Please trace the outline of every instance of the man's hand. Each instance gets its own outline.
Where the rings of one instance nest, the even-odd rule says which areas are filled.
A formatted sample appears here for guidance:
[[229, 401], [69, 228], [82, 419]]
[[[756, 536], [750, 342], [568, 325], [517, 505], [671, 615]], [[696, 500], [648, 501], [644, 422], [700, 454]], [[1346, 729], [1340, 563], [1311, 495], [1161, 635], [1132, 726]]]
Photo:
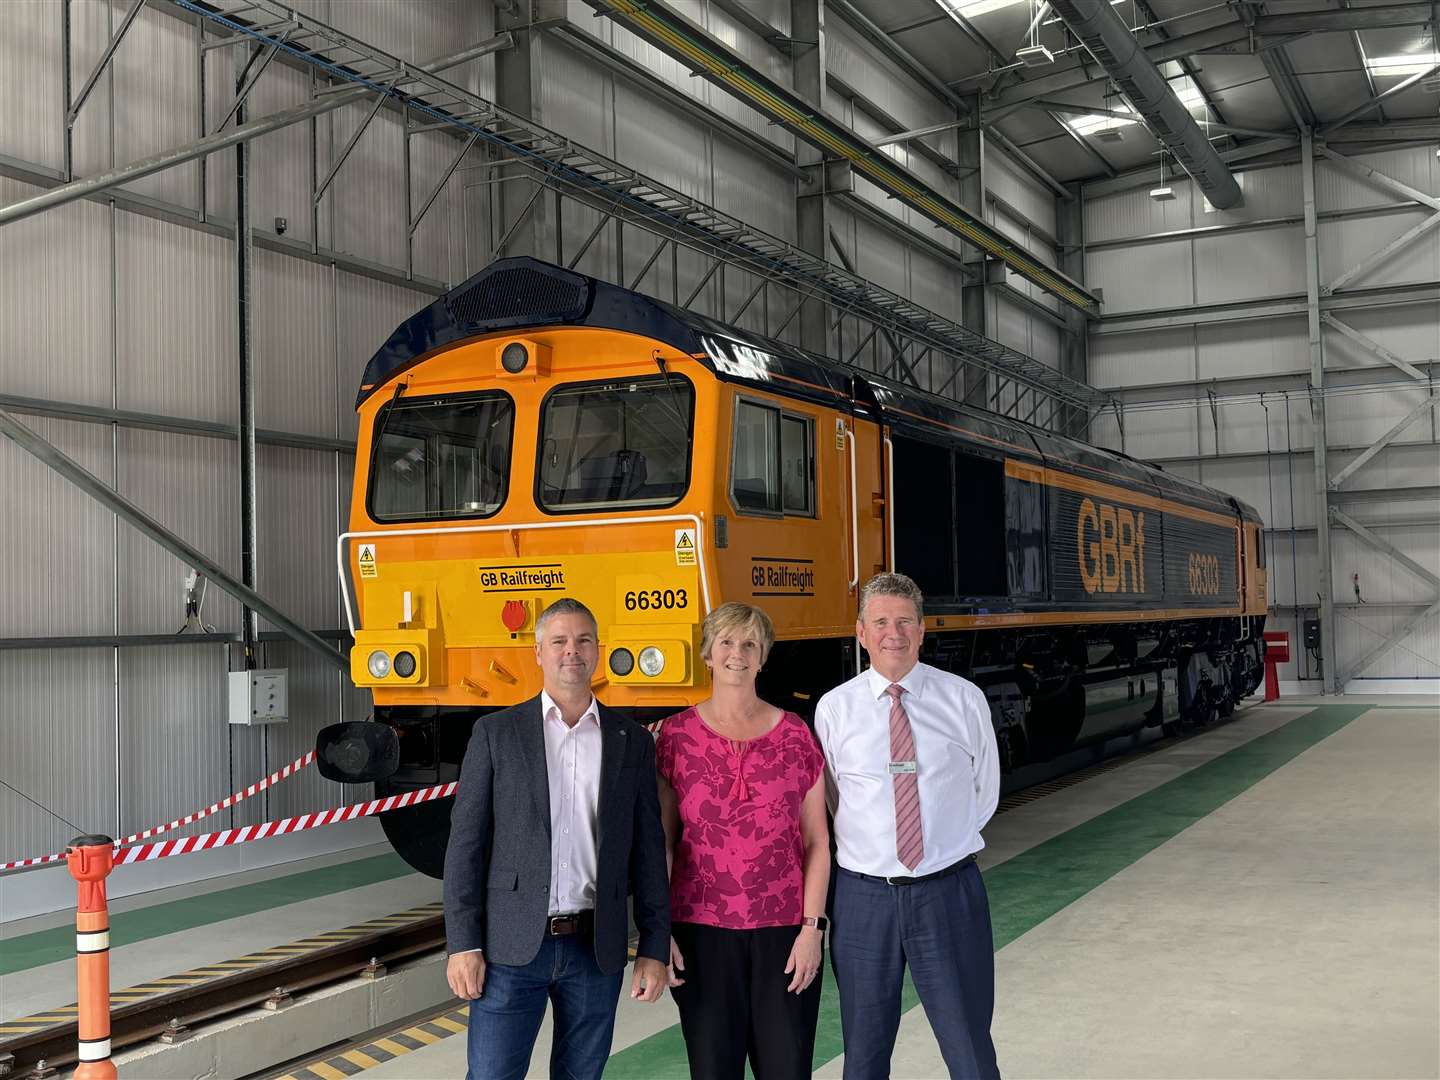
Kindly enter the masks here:
[[486, 971], [486, 962], [481, 952], [474, 951], [450, 955], [447, 961], [447, 980], [452, 991], [457, 997], [468, 1000], [479, 999], [483, 994]]
[[641, 957], [636, 959], [634, 973], [632, 979], [631, 998], [648, 1003], [656, 1001], [668, 983], [667, 965], [653, 958]]

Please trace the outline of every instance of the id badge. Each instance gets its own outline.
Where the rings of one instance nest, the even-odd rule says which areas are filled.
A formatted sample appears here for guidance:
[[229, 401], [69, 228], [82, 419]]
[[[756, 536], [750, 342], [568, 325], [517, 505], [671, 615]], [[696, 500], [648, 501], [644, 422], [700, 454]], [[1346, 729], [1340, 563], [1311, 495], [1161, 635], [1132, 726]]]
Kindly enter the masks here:
[[889, 775], [915, 774], [917, 770], [915, 760], [908, 761], [891, 761], [888, 766]]

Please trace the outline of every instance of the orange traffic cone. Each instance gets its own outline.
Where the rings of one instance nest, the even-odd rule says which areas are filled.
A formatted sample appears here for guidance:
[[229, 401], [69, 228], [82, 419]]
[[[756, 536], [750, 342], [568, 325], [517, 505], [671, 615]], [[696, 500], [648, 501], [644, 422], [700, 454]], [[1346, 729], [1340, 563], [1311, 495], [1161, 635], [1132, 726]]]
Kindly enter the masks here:
[[113, 841], [109, 836], [89, 835], [75, 838], [66, 849], [66, 860], [70, 873], [77, 883], [78, 896], [76, 922], [78, 1031], [79, 1064], [73, 1075], [78, 1080], [115, 1080], [118, 1072], [111, 1058], [111, 1022], [109, 1008], [109, 931], [108, 908], [104, 882], [113, 868]]

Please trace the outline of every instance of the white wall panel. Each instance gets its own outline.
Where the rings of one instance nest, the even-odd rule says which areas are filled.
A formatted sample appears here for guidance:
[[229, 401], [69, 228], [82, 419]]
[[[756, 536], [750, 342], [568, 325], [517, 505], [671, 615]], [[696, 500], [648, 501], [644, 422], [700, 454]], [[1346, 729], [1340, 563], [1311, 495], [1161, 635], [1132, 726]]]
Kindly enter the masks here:
[[[316, 735], [323, 727], [340, 721], [342, 673], [296, 643], [278, 642], [264, 645], [264, 659], [267, 666], [284, 667], [288, 673], [290, 716], [288, 723], [265, 726], [264, 734], [268, 744], [269, 768], [273, 770], [314, 748]], [[340, 784], [325, 780], [313, 766], [270, 790], [267, 814], [271, 819], [314, 811], [361, 800], [369, 796], [369, 786]]]
[[[259, 547], [257, 563], [258, 592], [274, 600], [285, 614], [310, 629], [334, 628], [339, 591], [335, 569], [335, 544], [340, 516], [337, 504], [337, 467], [335, 454], [272, 446], [258, 448], [258, 517]], [[262, 629], [274, 629], [263, 618]], [[348, 470], [352, 460], [346, 457], [343, 464]]]
[[[119, 492], [237, 577], [240, 573], [237, 444], [228, 440], [200, 438], [143, 430], [119, 429]], [[190, 568], [128, 525], [120, 525], [119, 632], [123, 633], [163, 634], [175, 632], [184, 622], [182, 582]], [[225, 632], [239, 628], [239, 604], [211, 582], [205, 602], [203, 620]]]
[[[338, 251], [392, 266], [404, 266], [406, 225], [404, 174], [404, 130], [401, 115], [383, 108], [369, 125], [328, 190], [322, 209], [328, 210], [333, 231], [333, 245]], [[332, 145], [319, 154], [319, 172], [323, 178], [353, 132], [369, 112], [370, 104], [361, 101], [332, 112]]]
[[1195, 377], [1195, 357], [1194, 332], [1189, 326], [1123, 334], [1100, 335], [1089, 342], [1089, 380], [1096, 387], [1108, 388], [1184, 381]]
[[[1319, 240], [1322, 286], [1326, 285], [1379, 250], [1433, 213], [1428, 207], [1390, 214], [1321, 222], [1319, 228]], [[1432, 282], [1440, 278], [1440, 231], [1432, 227], [1429, 232], [1412, 241], [1364, 274], [1347, 283], [1350, 288], [1373, 287], [1382, 285]]]
[[[1326, 417], [1327, 443], [1337, 446], [1367, 446], [1389, 430], [1399, 418], [1405, 416], [1426, 397], [1427, 391], [1423, 387], [1395, 384], [1393, 389], [1332, 393], [1326, 394]], [[1429, 441], [1434, 437], [1423, 420], [1413, 424], [1397, 437], [1397, 442]]]
[[238, 387], [234, 327], [233, 244], [227, 240], [148, 217], [122, 213], [116, 217], [116, 396], [118, 408], [233, 423], [237, 415]]
[[[539, 55], [541, 71], [540, 122], [602, 154], [612, 155], [616, 153], [614, 140], [612, 86], [614, 80], [611, 74], [553, 36], [543, 40]], [[638, 167], [640, 162], [626, 161]]]
[[[169, 648], [155, 647], [120, 649], [120, 731], [121, 831], [126, 834], [167, 822], [218, 800], [256, 777], [238, 775], [230, 766], [230, 739], [226, 708], [226, 647], [220, 644]], [[213, 829], [219, 822], [211, 818], [167, 834], [176, 838]]]
[[1186, 456], [1193, 456], [1199, 453], [1198, 431], [1201, 418], [1199, 409], [1191, 407], [1166, 407], [1162, 408], [1132, 408], [1124, 410], [1125, 452], [1135, 457], [1146, 459]]
[[0, 69], [0, 153], [56, 168], [62, 167], [62, 132], [63, 112], [62, 60], [59, 29], [62, 8], [50, 0], [11, 0], [4, 11], [6, 45]]
[[1306, 319], [1302, 316], [1289, 317], [1224, 324], [1203, 324], [1196, 326], [1194, 331], [1197, 354], [1197, 374], [1204, 379], [1274, 374], [1309, 370], [1309, 352]]
[[1278, 167], [1250, 169], [1233, 174], [1242, 192], [1243, 202], [1238, 206], [1225, 210], [1207, 209], [1205, 197], [1196, 184], [1186, 183], [1193, 201], [1192, 220], [1197, 227], [1211, 227], [1260, 220], [1295, 216], [1303, 198], [1301, 172], [1297, 166], [1287, 165]]
[[[1398, 197], [1388, 189], [1371, 180], [1336, 166], [1317, 157], [1316, 194], [1319, 211], [1345, 210], [1394, 204]], [[1352, 155], [1352, 160], [1427, 193], [1440, 195], [1440, 173], [1432, 147], [1425, 146], [1388, 151]]]
[[[110, 216], [108, 209], [88, 202], [77, 202], [0, 228], [0, 385], [5, 393], [107, 406], [111, 405]], [[6, 205], [39, 193], [39, 189], [0, 177], [0, 204]]]
[[826, 66], [828, 71], [870, 102], [901, 123], [908, 130], [953, 119], [953, 114], [927, 89], [922, 89], [908, 76], [861, 38], [844, 20], [832, 15], [825, 23]]
[[[1055, 197], [1051, 191], [1034, 178], [1002, 151], [987, 143], [984, 153], [985, 180], [988, 190], [1012, 205], [1036, 225], [1053, 237], [1056, 232], [1056, 216]], [[971, 206], [972, 211], [979, 212], [980, 208]]]
[[[414, 274], [456, 285], [466, 277], [466, 235], [463, 226], [463, 174], [456, 168], [418, 226], [413, 239]], [[443, 133], [422, 133], [411, 137], [412, 186], [411, 205], [408, 216], [418, 213], [423, 203], [462, 148], [464, 142]], [[472, 149], [467, 155], [472, 164], [481, 161], [479, 150]]]
[[[709, 154], [706, 133], [693, 119], [621, 80], [615, 80], [613, 90], [614, 153], [619, 160], [643, 168], [647, 175], [689, 196], [704, 199], [709, 191]], [[607, 97], [605, 113], [611, 112]], [[736, 148], [737, 156], [745, 155]]]
[[[310, 123], [296, 123], [257, 139], [250, 144], [250, 210], [252, 227], [269, 232], [276, 231], [276, 218], [286, 219], [286, 237], [309, 240], [311, 229], [311, 152]], [[303, 104], [309, 99], [310, 75], [272, 62], [246, 101], [247, 119], [254, 119]], [[209, 121], [211, 130], [225, 111], [221, 111]], [[234, 95], [226, 95], [223, 102], [226, 111]], [[232, 50], [214, 50], [209, 56]], [[232, 171], [225, 174], [233, 185]], [[233, 151], [222, 156], [233, 160]]]
[[1086, 284], [1104, 288], [1104, 310], [1111, 314], [1130, 311], [1183, 306], [1196, 302], [1189, 241], [1178, 240], [1145, 244], [1128, 248], [1108, 248], [1086, 252]]
[[[113, 58], [115, 164], [136, 161], [198, 138], [199, 80], [194, 29], [182, 21], [156, 11], [142, 10]], [[189, 207], [198, 207], [199, 164], [191, 161], [125, 185], [130, 190]]]
[[[3, 778], [36, 802], [22, 798], [13, 791], [0, 786], [0, 862], [58, 852], [78, 833], [112, 834], [115, 829], [115, 756], [113, 651], [108, 649], [0, 650], [0, 762], [4, 763]], [[37, 802], [53, 811], [47, 814]]]
[[[1213, 236], [1200, 236], [1193, 241], [1196, 303], [1208, 304], [1261, 299], [1266, 297], [1294, 295], [1305, 291], [1304, 268], [1305, 241], [1303, 227], [1297, 225]], [[1107, 308], [1111, 294], [1107, 288]]]
[[[1172, 201], [1158, 202], [1149, 198], [1147, 190], [1137, 189], [1086, 199], [1084, 203], [1084, 235], [1088, 243], [1133, 238], [1188, 228], [1195, 224], [1191, 199], [1178, 197]], [[1174, 188], [1187, 189], [1192, 186], [1186, 178], [1172, 182]]]
[[[1440, 304], [1417, 304], [1382, 308], [1345, 310], [1336, 314], [1340, 320], [1405, 360], [1417, 365], [1440, 358]], [[1374, 367], [1385, 363], [1379, 357], [1339, 332], [1323, 326], [1326, 364], [1332, 366]]]
[[[115, 552], [114, 517], [98, 503], [9, 439], [0, 440], [0, 492], [5, 493], [0, 525], [0, 637], [49, 636], [111, 633], [114, 626]], [[20, 421], [108, 484], [114, 477], [112, 433], [108, 427], [25, 416]]]
[[252, 344], [255, 368], [257, 427], [330, 436], [337, 431], [338, 394], [334, 359], [336, 326], [333, 269], [265, 250], [255, 251]]

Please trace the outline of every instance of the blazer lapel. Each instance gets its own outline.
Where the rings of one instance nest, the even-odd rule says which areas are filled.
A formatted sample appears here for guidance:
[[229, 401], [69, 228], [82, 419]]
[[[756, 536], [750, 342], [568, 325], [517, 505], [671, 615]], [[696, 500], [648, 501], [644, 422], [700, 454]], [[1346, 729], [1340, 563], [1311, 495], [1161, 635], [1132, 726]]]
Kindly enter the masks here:
[[601, 777], [597, 813], [597, 851], [603, 839], [610, 801], [614, 798], [615, 789], [628, 747], [629, 733], [623, 721], [610, 714], [607, 708], [600, 706], [599, 713], [602, 741]]
[[546, 754], [543, 727], [544, 720], [539, 696], [530, 702], [530, 708], [524, 720], [518, 725], [521, 749], [533, 799], [548, 840], [551, 820]]

